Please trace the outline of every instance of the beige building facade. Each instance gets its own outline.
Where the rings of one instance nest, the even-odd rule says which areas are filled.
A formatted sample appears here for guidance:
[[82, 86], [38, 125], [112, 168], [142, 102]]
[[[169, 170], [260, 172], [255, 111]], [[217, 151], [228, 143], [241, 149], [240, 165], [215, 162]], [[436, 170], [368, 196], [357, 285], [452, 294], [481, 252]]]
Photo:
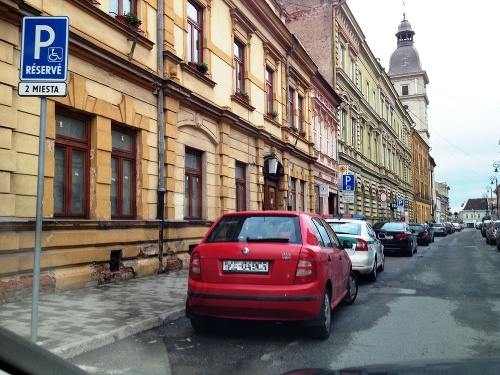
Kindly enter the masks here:
[[[337, 133], [339, 153], [338, 163], [347, 167], [348, 172], [354, 174], [356, 179], [354, 202], [345, 203], [340, 193], [340, 213], [364, 214], [370, 222], [392, 219], [414, 221], [414, 197], [412, 183], [411, 119], [400, 100], [399, 96], [384, 69], [373, 55], [357, 22], [344, 1], [325, 2], [316, 0], [304, 0], [299, 7], [295, 1], [282, 1], [288, 12], [287, 23], [291, 30], [297, 34], [317, 64], [320, 72], [342, 98], [343, 102], [339, 108], [339, 128]], [[396, 209], [397, 200], [404, 200], [404, 208], [401, 212]], [[388, 202], [381, 202], [379, 196], [384, 191], [389, 198]]]
[[[151, 274], [187, 265], [188, 249], [198, 243], [219, 214], [236, 210], [289, 209], [312, 211], [316, 205], [311, 115], [311, 81], [318, 68], [298, 40], [285, 26], [281, 9], [275, 1], [186, 0], [134, 1], [110, 0], [0, 1], [3, 12], [0, 19], [2, 51], [0, 62], [5, 73], [0, 81], [0, 258], [0, 291], [3, 299], [7, 297], [6, 291], [32, 277], [35, 229], [40, 98], [20, 97], [17, 92], [22, 16], [68, 16], [70, 20], [68, 96], [47, 99], [41, 271], [50, 289], [67, 289]], [[129, 25], [123, 15], [132, 11], [142, 22], [138, 25]]]

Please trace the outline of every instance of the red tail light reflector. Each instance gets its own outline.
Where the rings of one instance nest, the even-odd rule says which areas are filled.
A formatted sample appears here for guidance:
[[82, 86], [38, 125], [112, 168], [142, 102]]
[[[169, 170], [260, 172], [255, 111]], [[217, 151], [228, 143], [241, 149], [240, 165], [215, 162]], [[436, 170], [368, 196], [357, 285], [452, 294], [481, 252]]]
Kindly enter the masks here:
[[201, 269], [200, 256], [199, 252], [193, 252], [191, 255], [190, 265], [189, 270], [189, 277], [194, 280], [199, 281], [201, 280]]
[[355, 251], [368, 251], [368, 245], [366, 241], [362, 239], [358, 239], [355, 247]]
[[396, 235], [395, 238], [398, 239], [404, 239], [408, 238], [408, 235], [405, 233], [400, 233]]
[[315, 281], [317, 277], [316, 268], [316, 264], [314, 259], [309, 253], [301, 252], [299, 256], [299, 260], [298, 260], [295, 278], [294, 284], [301, 284], [310, 283]]

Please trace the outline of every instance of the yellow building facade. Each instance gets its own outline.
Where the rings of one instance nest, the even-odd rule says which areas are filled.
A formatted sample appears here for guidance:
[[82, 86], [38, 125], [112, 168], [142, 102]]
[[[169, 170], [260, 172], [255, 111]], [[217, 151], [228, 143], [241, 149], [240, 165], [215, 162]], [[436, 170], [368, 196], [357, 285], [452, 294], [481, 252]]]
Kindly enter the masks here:
[[[40, 98], [18, 96], [21, 24], [24, 16], [68, 16], [70, 21], [68, 96], [47, 98], [41, 270], [43, 277], [50, 277], [49, 288], [66, 289], [109, 282], [118, 279], [143, 276], [187, 265], [188, 249], [199, 242], [213, 221], [222, 213], [239, 210], [288, 209], [312, 211], [315, 204], [314, 181], [314, 154], [311, 131], [311, 80], [318, 69], [300, 43], [285, 26], [280, 7], [274, 1], [184, 0], [134, 1], [106, 0], [0, 1], [1, 52], [0, 61], [4, 73], [0, 81], [0, 293], [3, 299], [10, 298], [6, 291], [32, 277], [34, 255]], [[133, 12], [141, 22], [137, 25], [128, 24], [124, 14]]]

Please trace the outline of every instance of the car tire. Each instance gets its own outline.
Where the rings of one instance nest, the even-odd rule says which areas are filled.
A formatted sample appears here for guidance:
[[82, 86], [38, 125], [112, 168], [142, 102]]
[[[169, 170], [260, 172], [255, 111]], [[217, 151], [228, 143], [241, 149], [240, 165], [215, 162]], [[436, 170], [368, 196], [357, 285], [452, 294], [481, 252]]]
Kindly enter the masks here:
[[406, 254], [410, 257], [412, 257], [414, 252], [413, 246], [414, 245], [410, 244], [408, 254]]
[[385, 268], [385, 257], [384, 259], [380, 265], [377, 267], [379, 267], [378, 270], [379, 272], [383, 272]]
[[311, 329], [311, 334], [313, 338], [324, 340], [328, 338], [330, 334], [331, 320], [331, 313], [330, 294], [328, 289], [324, 289], [323, 298], [318, 315], [314, 320]]
[[202, 316], [196, 315], [192, 315], [190, 318], [190, 322], [192, 327], [196, 332], [201, 333], [206, 333], [212, 331], [215, 325], [216, 321], [216, 319], [212, 317]]
[[377, 278], [377, 271], [378, 267], [376, 259], [375, 258], [374, 265], [372, 270], [368, 275], [368, 277], [370, 281], [375, 282]]
[[342, 302], [345, 305], [352, 305], [356, 299], [358, 292], [358, 281], [356, 275], [353, 271], [351, 271], [349, 276], [347, 288], [347, 293]]

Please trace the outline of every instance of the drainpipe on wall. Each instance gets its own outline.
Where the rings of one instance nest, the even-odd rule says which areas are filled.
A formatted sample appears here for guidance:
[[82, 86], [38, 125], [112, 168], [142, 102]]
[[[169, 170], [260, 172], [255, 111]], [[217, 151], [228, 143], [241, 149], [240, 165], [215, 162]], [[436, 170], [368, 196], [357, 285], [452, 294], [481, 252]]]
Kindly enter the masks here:
[[158, 179], [157, 202], [157, 220], [160, 220], [158, 241], [159, 251], [159, 264], [158, 273], [166, 272], [163, 266], [164, 238], [163, 239], [164, 230], [164, 223], [165, 189], [164, 185], [165, 175], [165, 167], [164, 163], [165, 153], [165, 139], [164, 110], [163, 75], [164, 68], [163, 63], [163, 0], [158, 0], [157, 40], [157, 60], [158, 70], [160, 77], [161, 86], [158, 91], [157, 104], [158, 112], [157, 116], [158, 120]]
[[[291, 32], [292, 39], [292, 43], [291, 48], [287, 51], [286, 56], [286, 69], [285, 73], [286, 79], [286, 116], [287, 122], [290, 114], [291, 114], [292, 118], [291, 119], [293, 123], [293, 117], [292, 108], [290, 108], [290, 98], [289, 81], [290, 73], [289, 58], [294, 51], [295, 47], [295, 34]], [[290, 172], [291, 174], [290, 163], [290, 158], [288, 161], [288, 171], [289, 169], [288, 178], [288, 202], [287, 209], [291, 211], [291, 201], [290, 197], [291, 191], [291, 179]], [[294, 124], [289, 124], [292, 125]]]

